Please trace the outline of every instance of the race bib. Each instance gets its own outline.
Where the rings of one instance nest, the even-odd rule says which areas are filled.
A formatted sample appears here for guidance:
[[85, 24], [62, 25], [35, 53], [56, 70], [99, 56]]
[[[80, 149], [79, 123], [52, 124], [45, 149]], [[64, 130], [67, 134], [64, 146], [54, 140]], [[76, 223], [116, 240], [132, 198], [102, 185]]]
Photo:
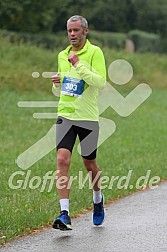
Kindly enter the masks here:
[[73, 96], [77, 97], [81, 97], [84, 90], [84, 86], [85, 82], [82, 80], [76, 79], [78, 78], [67, 77], [65, 76], [63, 80], [61, 93], [65, 95]]

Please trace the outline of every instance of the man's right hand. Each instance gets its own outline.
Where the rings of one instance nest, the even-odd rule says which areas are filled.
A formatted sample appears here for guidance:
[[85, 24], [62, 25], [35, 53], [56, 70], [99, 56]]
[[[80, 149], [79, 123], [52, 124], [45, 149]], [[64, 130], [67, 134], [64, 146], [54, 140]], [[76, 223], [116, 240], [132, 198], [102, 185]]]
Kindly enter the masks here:
[[59, 87], [60, 85], [60, 77], [59, 73], [56, 74], [52, 76], [52, 81], [56, 87]]

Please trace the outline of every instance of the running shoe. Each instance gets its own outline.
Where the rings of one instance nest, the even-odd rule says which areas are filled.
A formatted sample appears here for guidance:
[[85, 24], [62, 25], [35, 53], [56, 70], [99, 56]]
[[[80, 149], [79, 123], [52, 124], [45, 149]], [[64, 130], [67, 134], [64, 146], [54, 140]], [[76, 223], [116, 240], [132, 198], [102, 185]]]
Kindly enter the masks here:
[[100, 203], [96, 204], [94, 203], [93, 218], [93, 224], [96, 225], [101, 225], [104, 220], [105, 213], [104, 212], [103, 200], [103, 196], [102, 195], [102, 199]]
[[60, 214], [55, 220], [52, 226], [55, 229], [59, 229], [63, 231], [70, 230], [72, 230], [71, 223], [71, 219], [69, 215], [68, 216], [68, 211], [64, 210], [60, 212]]

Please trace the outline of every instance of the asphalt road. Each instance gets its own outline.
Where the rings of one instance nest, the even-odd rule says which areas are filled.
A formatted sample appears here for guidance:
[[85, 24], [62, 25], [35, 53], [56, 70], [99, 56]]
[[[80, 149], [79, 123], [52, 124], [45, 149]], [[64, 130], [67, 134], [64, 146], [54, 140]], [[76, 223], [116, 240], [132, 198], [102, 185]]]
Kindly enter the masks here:
[[93, 226], [91, 219], [93, 214], [89, 212], [76, 219], [72, 219], [73, 229], [72, 231], [61, 231], [48, 228], [41, 232], [41, 233], [18, 239], [18, 240], [0, 249], [1, 252], [67, 252], [83, 252], [81, 251], [92, 252], [98, 251], [107, 252], [167, 252], [167, 182], [162, 182], [157, 189], [151, 189], [136, 193], [132, 195], [119, 200], [106, 207], [106, 217], [102, 226], [97, 227]]

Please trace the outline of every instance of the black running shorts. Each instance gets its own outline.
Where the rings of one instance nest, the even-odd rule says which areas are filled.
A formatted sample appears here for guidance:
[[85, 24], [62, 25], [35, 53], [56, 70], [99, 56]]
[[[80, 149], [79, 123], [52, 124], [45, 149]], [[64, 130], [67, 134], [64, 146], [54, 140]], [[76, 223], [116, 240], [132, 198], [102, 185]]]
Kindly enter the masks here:
[[82, 157], [89, 160], [92, 160], [96, 158], [97, 147], [99, 132], [99, 125], [98, 121], [83, 121], [85, 120], [80, 121], [70, 120], [62, 117], [58, 117], [56, 124], [56, 144], [57, 150], [61, 148], [63, 148], [68, 149], [72, 154], [72, 152], [77, 136], [79, 137], [81, 152]]

